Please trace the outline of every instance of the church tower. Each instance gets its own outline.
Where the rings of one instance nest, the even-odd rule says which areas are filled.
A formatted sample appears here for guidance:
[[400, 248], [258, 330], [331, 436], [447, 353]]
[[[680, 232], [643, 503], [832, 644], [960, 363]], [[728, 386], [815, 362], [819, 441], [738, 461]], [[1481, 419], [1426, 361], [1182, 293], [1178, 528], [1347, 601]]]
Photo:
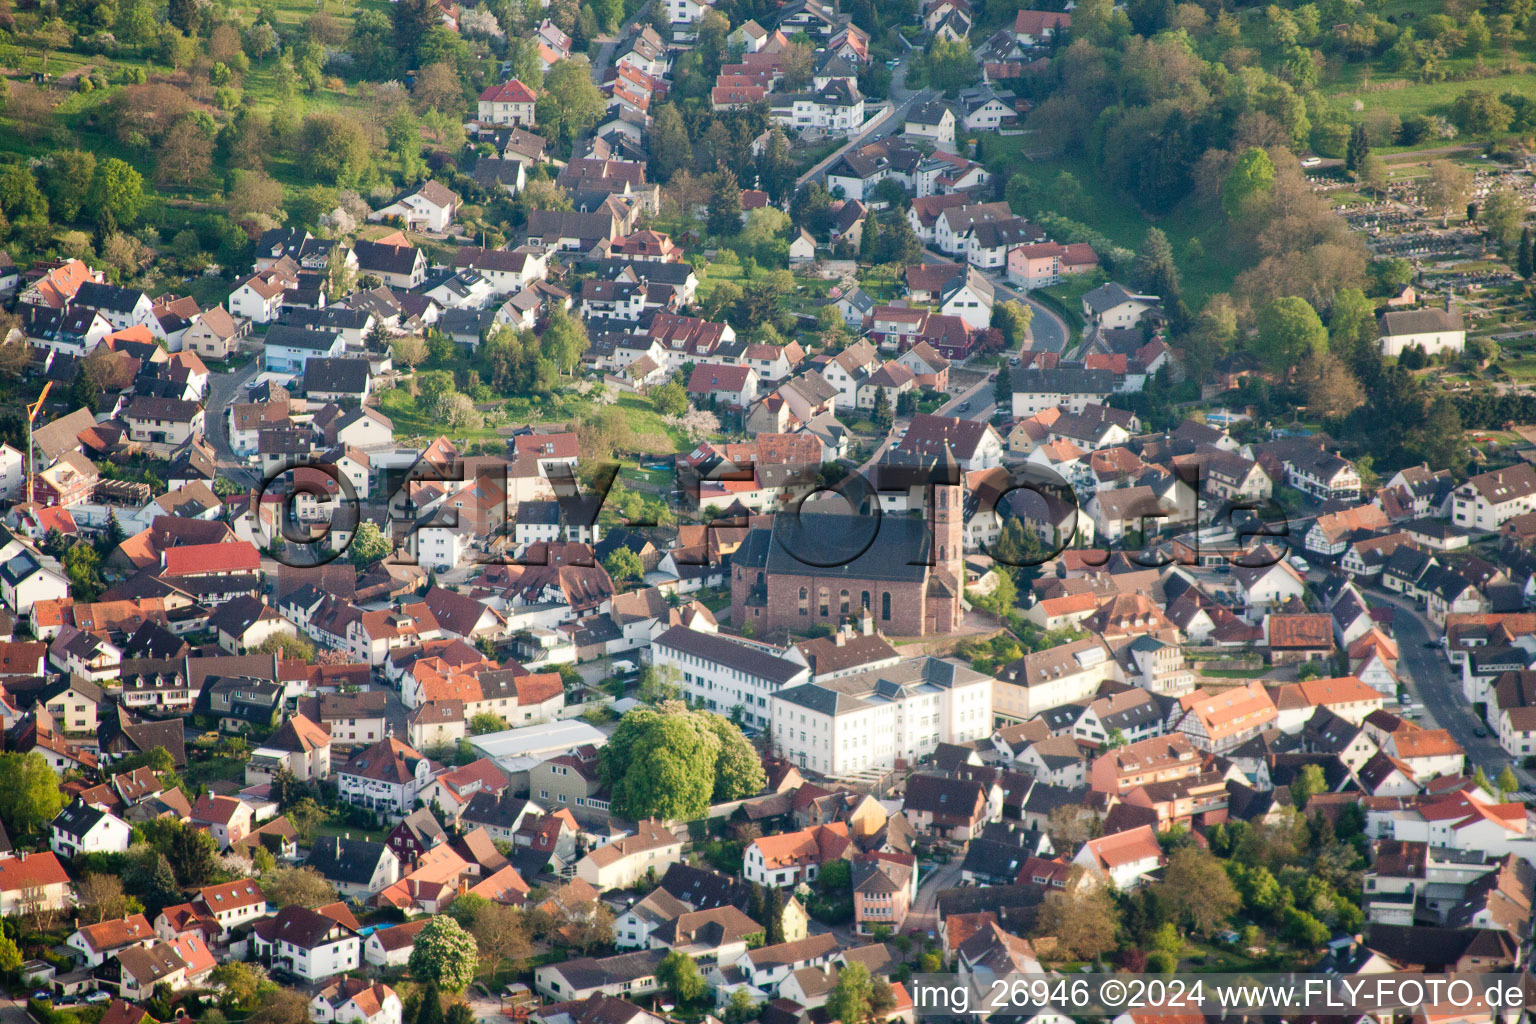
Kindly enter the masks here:
[[958, 589], [956, 593], [963, 593], [964, 579], [964, 475], [947, 441], [942, 460], [936, 464], [932, 489], [932, 506], [930, 510], [933, 570], [935, 574], [946, 571]]

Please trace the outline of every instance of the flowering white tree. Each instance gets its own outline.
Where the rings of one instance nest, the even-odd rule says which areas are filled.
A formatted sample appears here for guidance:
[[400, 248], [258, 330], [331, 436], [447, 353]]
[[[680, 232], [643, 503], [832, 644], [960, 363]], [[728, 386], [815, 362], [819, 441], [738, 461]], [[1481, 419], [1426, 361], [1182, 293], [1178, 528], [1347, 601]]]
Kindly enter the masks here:
[[692, 409], [679, 416], [667, 416], [662, 418], [668, 425], [683, 431], [690, 441], [695, 442], [720, 431], [720, 425], [718, 417], [715, 413], [701, 409]]
[[463, 11], [459, 21], [461, 33], [470, 36], [479, 36], [499, 40], [506, 36], [495, 15], [487, 8], [481, 7]]

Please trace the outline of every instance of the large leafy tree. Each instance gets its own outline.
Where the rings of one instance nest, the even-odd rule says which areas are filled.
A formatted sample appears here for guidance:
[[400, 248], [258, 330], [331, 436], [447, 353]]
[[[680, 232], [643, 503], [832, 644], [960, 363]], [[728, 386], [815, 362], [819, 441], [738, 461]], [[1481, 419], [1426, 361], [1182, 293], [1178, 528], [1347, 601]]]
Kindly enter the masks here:
[[1260, 312], [1255, 339], [1256, 355], [1270, 369], [1278, 373], [1285, 373], [1300, 365], [1306, 357], [1318, 355], [1327, 350], [1328, 334], [1315, 310], [1305, 299], [1293, 295], [1273, 300]]
[[473, 980], [479, 958], [477, 941], [450, 916], [439, 916], [432, 919], [418, 934], [408, 964], [414, 978], [431, 982], [444, 991], [461, 992]]
[[1208, 852], [1193, 846], [1186, 846], [1173, 854], [1165, 871], [1164, 879], [1157, 889], [1159, 902], [1164, 903], [1179, 917], [1188, 921], [1196, 932], [1206, 936], [1241, 908], [1242, 900], [1220, 861]]
[[[410, 68], [418, 67], [420, 42], [439, 24], [439, 13], [432, 0], [401, 0], [391, 6], [389, 15], [393, 31], [396, 57], [403, 67]], [[367, 29], [371, 32], [374, 27], [370, 22]], [[370, 45], [369, 56], [375, 56]]]
[[627, 713], [602, 751], [600, 765], [612, 795], [615, 812], [629, 818], [653, 817], [689, 821], [702, 816], [713, 802], [744, 798], [761, 790], [767, 782], [759, 757], [736, 726], [718, 715], [688, 709], [683, 703], [669, 701], [656, 708], [638, 709]]
[[656, 180], [663, 183], [669, 182], [676, 172], [689, 166], [692, 161], [692, 146], [682, 117], [674, 104], [666, 103], [658, 108], [649, 138], [649, 171]]
[[143, 178], [134, 167], [121, 159], [111, 158], [97, 163], [86, 203], [104, 226], [111, 228], [132, 223], [138, 216], [144, 205]]
[[299, 143], [301, 163], [306, 173], [327, 184], [345, 185], [355, 183], [369, 163], [369, 147], [362, 129], [353, 119], [335, 113], [321, 112], [306, 117], [301, 128]]
[[1233, 218], [1239, 217], [1257, 200], [1268, 194], [1274, 186], [1276, 171], [1273, 163], [1265, 151], [1257, 147], [1250, 147], [1241, 154], [1222, 185], [1221, 198], [1223, 209]]
[[705, 991], [705, 983], [697, 964], [690, 956], [677, 950], [672, 950], [662, 959], [657, 969], [657, 980], [668, 989], [679, 1004], [690, 1003], [698, 999]]
[[41, 754], [34, 752], [26, 754], [8, 753], [0, 755], [0, 819], [13, 837], [34, 833], [59, 813], [63, 806], [63, 797], [58, 785], [58, 778]]
[[606, 108], [604, 97], [592, 80], [590, 65], [585, 57], [563, 59], [553, 64], [545, 76], [544, 91], [538, 98], [536, 113], [541, 133], [569, 142], [598, 121]]

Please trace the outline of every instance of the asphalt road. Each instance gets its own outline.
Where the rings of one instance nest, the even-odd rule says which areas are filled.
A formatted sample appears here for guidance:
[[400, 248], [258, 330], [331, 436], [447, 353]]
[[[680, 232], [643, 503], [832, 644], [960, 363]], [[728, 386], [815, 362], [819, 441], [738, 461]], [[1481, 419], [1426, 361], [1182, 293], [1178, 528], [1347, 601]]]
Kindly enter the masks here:
[[[1409, 600], [1374, 588], [1368, 593], [1371, 599], [1392, 605], [1395, 610], [1393, 632], [1399, 647], [1399, 675], [1413, 700], [1423, 704], [1428, 724], [1445, 729], [1466, 752], [1469, 770], [1480, 766], [1490, 779], [1497, 778], [1507, 764], [1512, 766], [1525, 791], [1536, 789], [1536, 781], [1531, 774], [1509, 758], [1463, 696], [1458, 673], [1454, 670], [1437, 644], [1443, 634]], [[1480, 738], [1474, 733], [1481, 728], [1489, 735]], [[1436, 643], [1433, 649], [1425, 647], [1426, 643]]]
[[949, 861], [920, 879], [918, 893], [902, 926], [903, 932], [937, 932], [937, 896], [940, 891], [956, 887], [960, 880], [962, 857], [956, 856]]
[[214, 449], [220, 474], [245, 487], [257, 487], [262, 483], [259, 475], [246, 466], [233, 452], [228, 437], [228, 409], [230, 405], [245, 400], [245, 385], [259, 373], [261, 361], [259, 357], [240, 370], [222, 374], [210, 373], [205, 406], [207, 411], [206, 436]]
[[[995, 274], [987, 273], [988, 279], [993, 283], [996, 300], [1001, 301], [1017, 300], [1024, 303], [1032, 309], [1031, 325], [1019, 349], [1020, 354], [1031, 350], [1062, 354], [1065, 350], [1071, 335], [1062, 319], [1047, 307], [1030, 297], [1027, 292], [1017, 291]], [[927, 264], [964, 262], [932, 248], [925, 248], [923, 260]]]
[[814, 165], [796, 179], [797, 188], [811, 181], [823, 180], [825, 172], [841, 155], [850, 149], [900, 132], [904, 125], [905, 115], [912, 106], [925, 101], [936, 94], [927, 89], [909, 92], [905, 88], [905, 80], [909, 63], [909, 55], [900, 58], [900, 63], [893, 70], [889, 97], [885, 115], [870, 128], [849, 140], [828, 156]]

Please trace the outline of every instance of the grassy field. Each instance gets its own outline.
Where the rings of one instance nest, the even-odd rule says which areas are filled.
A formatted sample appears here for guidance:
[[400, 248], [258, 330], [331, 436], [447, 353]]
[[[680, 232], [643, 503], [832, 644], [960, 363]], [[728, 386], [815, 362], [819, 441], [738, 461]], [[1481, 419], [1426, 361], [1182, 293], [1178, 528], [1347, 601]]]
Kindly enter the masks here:
[[[1373, 111], [1385, 111], [1401, 118], [1417, 114], [1446, 116], [1455, 98], [1474, 88], [1498, 95], [1512, 93], [1536, 100], [1536, 72], [1520, 70], [1484, 78], [1465, 78], [1457, 81], [1419, 82], [1411, 74], [1386, 71], [1366, 65], [1345, 65], [1339, 81], [1325, 85], [1323, 89], [1334, 112], [1345, 118], [1358, 118]], [[1442, 62], [1449, 76], [1457, 77], [1470, 74], [1474, 61], [1470, 58], [1456, 58]], [[1477, 141], [1457, 139], [1440, 141], [1412, 148], [1434, 148]], [[1405, 152], [1409, 147], [1383, 147], [1383, 152]], [[1487, 62], [1497, 69], [1496, 58]]]
[[397, 436], [435, 437], [442, 433], [454, 440], [473, 441], [489, 440], [498, 436], [494, 425], [487, 423], [475, 429], [445, 427], [440, 419], [418, 408], [417, 397], [400, 388], [380, 392], [379, 397], [379, 410], [392, 421]]
[[[1150, 226], [1162, 228], [1171, 243], [1181, 273], [1185, 299], [1194, 307], [1211, 294], [1229, 290], [1237, 274], [1243, 269], [1221, 255], [1222, 247], [1212, 242], [1212, 228], [1201, 211], [1191, 203], [1185, 203], [1163, 218], [1149, 218], [1135, 204], [1113, 187], [1088, 159], [1053, 158], [1027, 161], [1029, 177], [1042, 181], [1060, 171], [1070, 172], [1082, 186], [1084, 214], [1074, 217], [1109, 238], [1116, 244], [1134, 251], [1140, 247]], [[1011, 136], [987, 142], [986, 163], [997, 173], [1008, 175], [1009, 169], [1024, 165], [1028, 142], [1026, 136]]]

